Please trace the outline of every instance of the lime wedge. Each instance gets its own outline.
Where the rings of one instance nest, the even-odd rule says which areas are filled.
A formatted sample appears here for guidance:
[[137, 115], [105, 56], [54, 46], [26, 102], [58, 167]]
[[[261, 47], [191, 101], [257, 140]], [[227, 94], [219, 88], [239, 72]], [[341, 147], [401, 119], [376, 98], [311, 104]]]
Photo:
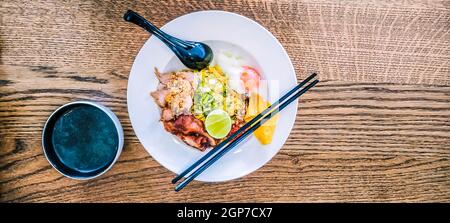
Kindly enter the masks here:
[[226, 137], [230, 131], [232, 122], [230, 116], [224, 110], [218, 109], [209, 113], [205, 120], [205, 127], [209, 135], [210, 135], [214, 138], [219, 139]]

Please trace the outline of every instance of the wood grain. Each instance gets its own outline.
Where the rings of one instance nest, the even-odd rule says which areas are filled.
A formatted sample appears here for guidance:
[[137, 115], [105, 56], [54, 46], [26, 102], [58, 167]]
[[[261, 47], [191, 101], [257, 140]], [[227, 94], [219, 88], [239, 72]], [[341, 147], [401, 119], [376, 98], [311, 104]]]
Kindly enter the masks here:
[[[248, 1], [178, 1], [7, 1], [0, 1], [0, 201], [7, 202], [212, 202], [216, 201], [281, 202], [450, 202], [450, 1], [268, 1], [264, 0]], [[301, 98], [295, 127], [282, 150], [263, 168], [243, 178], [224, 183], [208, 183], [194, 182], [180, 193], [174, 192], [170, 180], [174, 175], [161, 166], [146, 153], [134, 134], [128, 116], [126, 105], [126, 91], [128, 74], [135, 56], [148, 36], [145, 32], [122, 21], [121, 16], [129, 8], [139, 11], [159, 26], [183, 14], [198, 10], [217, 9], [236, 12], [256, 20], [273, 33], [285, 47], [293, 62], [299, 79], [314, 71], [319, 73], [321, 83]], [[117, 164], [103, 176], [90, 181], [75, 181], [61, 176], [49, 164], [42, 153], [40, 135], [45, 120], [53, 110], [64, 103], [79, 99], [86, 99], [100, 102], [113, 110], [122, 122], [126, 138], [124, 150]]]

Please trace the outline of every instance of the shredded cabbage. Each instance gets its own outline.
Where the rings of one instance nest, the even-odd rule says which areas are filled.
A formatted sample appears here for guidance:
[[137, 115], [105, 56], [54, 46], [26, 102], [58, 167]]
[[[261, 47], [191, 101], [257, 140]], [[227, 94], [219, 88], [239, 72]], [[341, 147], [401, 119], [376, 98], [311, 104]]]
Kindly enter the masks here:
[[227, 112], [233, 120], [237, 119], [242, 120], [245, 114], [245, 96], [240, 94], [229, 88], [229, 79], [218, 65], [210, 66], [198, 72], [197, 74], [200, 80], [197, 88], [194, 94], [194, 104], [192, 108], [192, 112], [195, 116], [197, 118], [204, 121], [207, 115], [212, 111], [216, 109], [221, 109]]

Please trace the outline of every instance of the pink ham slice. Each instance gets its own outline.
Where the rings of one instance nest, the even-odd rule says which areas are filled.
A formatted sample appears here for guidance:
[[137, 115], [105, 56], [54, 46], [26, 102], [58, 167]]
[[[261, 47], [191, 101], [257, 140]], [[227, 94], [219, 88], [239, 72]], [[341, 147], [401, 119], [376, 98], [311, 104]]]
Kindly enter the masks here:
[[162, 107], [162, 108], [166, 106], [166, 101], [165, 99], [167, 95], [169, 92], [169, 90], [163, 89], [162, 90], [158, 90], [150, 93], [150, 94], [154, 99], [158, 106]]
[[158, 69], [156, 68], [155, 67], [155, 72], [156, 76], [161, 84], [165, 85], [166, 84], [172, 79], [172, 74], [168, 73], [166, 74], [160, 73]]

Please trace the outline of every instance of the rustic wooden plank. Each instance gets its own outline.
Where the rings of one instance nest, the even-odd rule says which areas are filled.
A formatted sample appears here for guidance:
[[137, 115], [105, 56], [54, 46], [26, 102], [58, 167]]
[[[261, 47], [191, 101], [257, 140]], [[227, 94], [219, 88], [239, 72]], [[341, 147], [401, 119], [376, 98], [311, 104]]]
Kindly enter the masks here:
[[129, 8], [137, 10], [160, 26], [176, 17], [189, 12], [207, 9], [220, 9], [239, 13], [254, 19], [269, 29], [286, 47], [298, 72], [303, 75], [310, 71], [317, 71], [325, 78], [353, 81], [449, 85], [450, 35], [450, 4], [446, 1], [429, 1], [429, 3], [376, 1], [349, 3], [336, 3], [332, 1], [203, 1], [199, 2], [193, 1], [142, 2], [134, 3], [119, 1], [93, 1], [43, 2], [25, 3], [4, 1], [1, 14], [13, 13], [11, 16], [2, 16], [2, 36], [7, 37], [3, 40], [2, 61], [7, 64], [46, 65], [60, 65], [66, 67], [103, 68], [108, 69], [115, 68], [126, 74], [134, 57], [148, 35], [137, 27], [128, 24], [122, 21], [122, 13]]
[[[28, 89], [14, 88], [17, 92], [1, 98], [0, 118], [4, 121], [0, 134], [4, 135], [0, 157], [1, 188], [2, 200], [10, 201], [202, 201], [212, 191], [219, 189], [224, 193], [215, 193], [212, 199], [219, 201], [408, 201], [444, 201], [449, 199], [450, 136], [450, 87], [362, 83], [351, 83], [336, 81], [324, 81], [301, 99], [297, 122], [288, 141], [279, 154], [264, 168], [242, 179], [221, 184], [196, 183], [181, 193], [175, 193], [169, 181], [173, 175], [148, 156], [134, 135], [127, 117], [125, 103], [120, 104], [121, 99], [101, 95], [103, 103], [117, 111], [122, 121], [127, 138], [127, 145], [118, 163], [105, 175], [96, 180], [80, 182], [64, 178], [51, 168], [42, 153], [40, 143], [40, 133], [42, 124], [55, 107], [69, 100], [74, 93], [63, 89], [50, 94], [45, 93], [47, 78], [38, 78], [42, 73], [30, 71], [29, 76], [43, 87], [44, 91], [21, 94]], [[79, 80], [62, 78], [60, 86], [78, 86]], [[79, 98], [90, 99], [91, 91], [76, 93]], [[93, 83], [92, 89], [109, 84]], [[52, 106], [46, 103], [54, 101], [58, 102]], [[105, 92], [113, 96], [121, 93]]]
[[[172, 1], [116, 1], [1, 1], [0, 7], [0, 201], [15, 202], [114, 202], [193, 201], [199, 202], [210, 201], [288, 201], [292, 202], [345, 201], [410, 201], [450, 201], [450, 5], [449, 1], [385, 1], [339, 2], [329, 0], [313, 1], [234, 1]], [[175, 193], [169, 181], [174, 176], [150, 157], [139, 143], [131, 127], [126, 108], [126, 92], [128, 73], [136, 54], [148, 36], [145, 32], [122, 21], [121, 16], [128, 7], [140, 12], [160, 26], [178, 16], [197, 10], [218, 9], [236, 12], [254, 19], [269, 29], [286, 48], [293, 61], [299, 79], [316, 70], [322, 82], [301, 99], [296, 124], [283, 149], [263, 168], [239, 180], [214, 184], [195, 182], [180, 193]], [[126, 145], [118, 163], [108, 172], [97, 179], [80, 182], [64, 178], [51, 168], [42, 153], [40, 142], [41, 129], [48, 115], [61, 104], [77, 99], [87, 99], [97, 101], [111, 108], [122, 121], [126, 137]]]
[[224, 183], [211, 184], [195, 182], [180, 193], [174, 192], [169, 180], [173, 175], [150, 158], [138, 143], [128, 143], [120, 161], [106, 174], [96, 179], [88, 181], [75, 181], [63, 177], [50, 167], [40, 151], [40, 142], [35, 140], [27, 140], [32, 144], [26, 145], [21, 155], [24, 159], [2, 170], [1, 200], [11, 202], [49, 202], [112, 201], [121, 202], [125, 201], [142, 202], [158, 201], [187, 202], [204, 202], [206, 197], [211, 201], [306, 201], [310, 202], [327, 201], [448, 201], [449, 197], [448, 184], [449, 180], [448, 173], [450, 167], [448, 158], [376, 154], [365, 151], [336, 152], [325, 150], [312, 153], [299, 147], [284, 148], [271, 162], [256, 172], [244, 178]]

